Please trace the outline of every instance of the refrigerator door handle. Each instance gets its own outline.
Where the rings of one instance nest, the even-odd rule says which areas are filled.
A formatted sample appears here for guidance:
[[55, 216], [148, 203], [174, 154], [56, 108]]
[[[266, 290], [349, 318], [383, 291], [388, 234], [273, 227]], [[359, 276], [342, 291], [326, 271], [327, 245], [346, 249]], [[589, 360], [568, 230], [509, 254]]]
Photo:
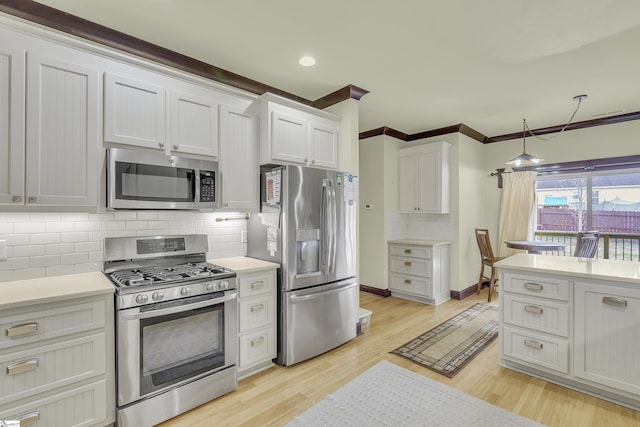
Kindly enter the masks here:
[[352, 283], [345, 286], [343, 286], [322, 292], [299, 296], [295, 295], [289, 295], [289, 301], [292, 303], [313, 299], [320, 298], [329, 295], [339, 293], [352, 288], [356, 286], [356, 283]]
[[329, 180], [325, 179], [322, 182], [322, 195], [321, 218], [321, 244], [322, 264], [321, 268], [323, 272], [329, 272], [330, 243], [328, 239], [329, 234], [328, 229], [329, 227], [328, 223], [330, 219], [329, 211], [330, 207], [329, 196]]
[[330, 180], [331, 188], [330, 187], [331, 208], [330, 212], [331, 216], [331, 228], [330, 232], [331, 244], [330, 246], [331, 250], [330, 261], [330, 265], [329, 272], [333, 273], [335, 271], [337, 243], [337, 215], [336, 196], [336, 192], [334, 184], [332, 180]]

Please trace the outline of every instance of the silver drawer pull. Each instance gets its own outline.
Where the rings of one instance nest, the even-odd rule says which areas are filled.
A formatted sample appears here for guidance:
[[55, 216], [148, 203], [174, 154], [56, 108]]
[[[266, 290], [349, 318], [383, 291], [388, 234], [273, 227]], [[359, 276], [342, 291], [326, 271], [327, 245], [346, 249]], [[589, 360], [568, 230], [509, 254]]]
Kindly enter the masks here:
[[405, 249], [404, 252], [406, 254], [411, 254], [412, 252], [412, 250], [410, 249]]
[[262, 311], [264, 308], [264, 304], [259, 304], [252, 306], [250, 310], [253, 313], [257, 311]]
[[533, 291], [538, 291], [538, 292], [543, 290], [543, 285], [536, 283], [530, 282], [528, 282], [524, 284], [525, 289]]
[[404, 262], [404, 265], [409, 267], [413, 264], [411, 262]]
[[250, 286], [252, 290], [260, 289], [260, 288], [264, 287], [264, 282], [262, 281], [255, 281], [257, 282], [252, 282]]
[[37, 332], [37, 323], [31, 323], [27, 324], [19, 325], [7, 328], [6, 329], [6, 337], [17, 337], [30, 334]]
[[263, 344], [263, 343], [265, 339], [264, 337], [258, 337], [260, 338], [253, 339], [251, 342], [251, 346], [257, 346]]
[[536, 349], [541, 349], [543, 348], [543, 344], [537, 341], [533, 340], [529, 340], [525, 339], [524, 342], [525, 346]]
[[6, 367], [7, 375], [14, 375], [22, 373], [36, 369], [38, 366], [38, 359], [33, 359], [31, 360], [14, 363]]
[[23, 427], [31, 425], [35, 423], [39, 420], [39, 414], [38, 410], [33, 412], [29, 413], [19, 416], [14, 420], [19, 422], [19, 427]]
[[524, 309], [526, 312], [539, 315], [543, 313], [543, 308], [535, 306], [530, 305], [526, 305], [524, 308]]
[[404, 282], [406, 284], [411, 284], [412, 282], [413, 281], [409, 279], [405, 279]]
[[626, 307], [627, 305], [627, 301], [623, 299], [612, 297], [603, 297], [602, 300], [603, 304], [619, 307]]

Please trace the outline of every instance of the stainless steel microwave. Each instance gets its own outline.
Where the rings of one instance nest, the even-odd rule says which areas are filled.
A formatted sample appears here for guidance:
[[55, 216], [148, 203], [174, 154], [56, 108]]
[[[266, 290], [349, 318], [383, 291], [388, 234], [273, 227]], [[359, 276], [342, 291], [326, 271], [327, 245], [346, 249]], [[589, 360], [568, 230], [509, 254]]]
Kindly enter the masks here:
[[160, 153], [114, 148], [108, 148], [107, 153], [107, 209], [179, 209], [190, 210], [219, 208], [218, 162], [170, 156]]

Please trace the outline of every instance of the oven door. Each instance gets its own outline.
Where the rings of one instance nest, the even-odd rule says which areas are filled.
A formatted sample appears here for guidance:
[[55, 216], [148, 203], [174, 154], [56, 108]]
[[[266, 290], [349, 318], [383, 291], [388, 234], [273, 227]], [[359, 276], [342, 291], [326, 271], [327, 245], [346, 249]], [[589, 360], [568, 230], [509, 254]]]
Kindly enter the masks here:
[[118, 406], [123, 406], [141, 399], [171, 389], [226, 368], [235, 367], [237, 360], [237, 295], [235, 290], [182, 299], [119, 311], [117, 315], [117, 354]]

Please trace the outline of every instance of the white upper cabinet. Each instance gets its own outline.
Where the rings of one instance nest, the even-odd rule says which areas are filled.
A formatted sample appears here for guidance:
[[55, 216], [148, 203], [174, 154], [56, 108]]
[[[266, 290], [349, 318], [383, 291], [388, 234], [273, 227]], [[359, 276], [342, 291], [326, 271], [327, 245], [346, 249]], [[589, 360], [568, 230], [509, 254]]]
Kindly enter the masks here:
[[258, 207], [259, 178], [258, 151], [256, 133], [256, 120], [255, 115], [245, 108], [220, 106], [220, 156], [219, 169], [221, 176], [221, 209], [248, 212], [258, 212]]
[[105, 142], [123, 144], [162, 150], [169, 154], [190, 154], [218, 158], [218, 113], [219, 103], [215, 92], [204, 87], [173, 80], [166, 76], [129, 66], [126, 70], [127, 77], [109, 72], [105, 73], [105, 101], [104, 134]]
[[2, 45], [0, 49], [0, 204], [24, 204], [24, 186], [25, 174], [24, 149], [25, 145], [24, 134], [25, 127], [24, 123], [25, 98], [25, 54], [24, 50]]
[[398, 150], [399, 188], [399, 211], [405, 213], [449, 213], [450, 209], [449, 158], [450, 144], [446, 142], [437, 142]]
[[260, 126], [260, 164], [285, 164], [289, 163], [336, 169], [338, 165], [338, 145], [339, 117], [268, 93], [260, 97], [260, 111], [262, 119]]

